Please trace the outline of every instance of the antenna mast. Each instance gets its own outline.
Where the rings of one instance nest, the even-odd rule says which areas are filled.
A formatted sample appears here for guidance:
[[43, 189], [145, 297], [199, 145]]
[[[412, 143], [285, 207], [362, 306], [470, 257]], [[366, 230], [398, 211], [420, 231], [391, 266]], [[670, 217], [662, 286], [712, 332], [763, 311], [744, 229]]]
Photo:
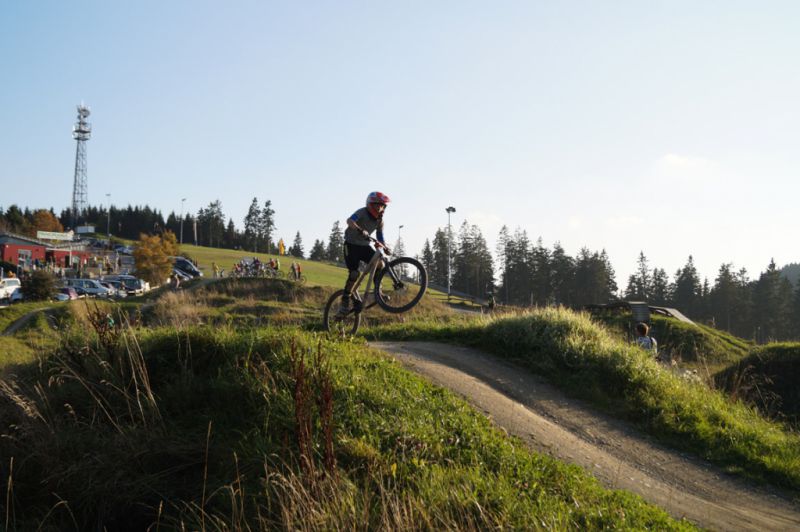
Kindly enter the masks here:
[[83, 215], [88, 205], [88, 190], [87, 175], [86, 152], [86, 143], [91, 137], [91, 124], [86, 121], [90, 113], [90, 109], [82, 103], [77, 107], [78, 115], [78, 120], [73, 129], [73, 137], [77, 142], [71, 215], [72, 224], [73, 230]]

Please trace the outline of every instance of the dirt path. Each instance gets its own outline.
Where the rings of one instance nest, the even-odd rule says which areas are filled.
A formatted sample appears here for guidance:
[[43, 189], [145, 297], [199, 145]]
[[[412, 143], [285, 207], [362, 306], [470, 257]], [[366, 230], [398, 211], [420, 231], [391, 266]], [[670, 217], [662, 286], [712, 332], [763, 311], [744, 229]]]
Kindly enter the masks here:
[[30, 321], [33, 317], [39, 313], [51, 310], [52, 307], [45, 307], [43, 308], [37, 309], [26, 314], [25, 314], [18, 319], [13, 322], [4, 330], [0, 336], [8, 336], [12, 335]]
[[374, 342], [372, 346], [392, 354], [403, 364], [434, 382], [465, 397], [507, 431], [521, 438], [536, 450], [584, 467], [609, 488], [632, 491], [678, 518], [684, 517], [701, 526], [716, 530], [800, 530], [800, 505], [766, 489], [754, 486], [725, 474], [706, 463], [658, 445], [626, 424], [593, 411], [588, 405], [566, 396], [539, 377], [476, 350], [427, 342]]

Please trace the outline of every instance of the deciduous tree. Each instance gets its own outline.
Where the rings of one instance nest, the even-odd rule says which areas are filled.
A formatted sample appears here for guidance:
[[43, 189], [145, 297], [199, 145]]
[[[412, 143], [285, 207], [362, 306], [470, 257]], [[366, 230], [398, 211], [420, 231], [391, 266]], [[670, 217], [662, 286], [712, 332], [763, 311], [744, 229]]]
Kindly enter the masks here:
[[137, 275], [151, 284], [158, 285], [166, 282], [173, 269], [173, 257], [178, 254], [178, 245], [175, 235], [170, 231], [166, 231], [161, 234], [155, 235], [140, 234], [139, 243], [135, 246], [133, 254], [135, 261]]

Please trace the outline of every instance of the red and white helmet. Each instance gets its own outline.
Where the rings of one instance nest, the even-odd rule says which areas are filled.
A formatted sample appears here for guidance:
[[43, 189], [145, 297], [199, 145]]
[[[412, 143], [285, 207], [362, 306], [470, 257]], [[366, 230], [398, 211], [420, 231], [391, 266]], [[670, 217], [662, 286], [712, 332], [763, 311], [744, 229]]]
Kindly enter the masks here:
[[382, 217], [383, 212], [376, 207], [379, 205], [383, 205], [384, 207], [391, 201], [389, 197], [381, 192], [375, 191], [370, 193], [367, 197], [366, 202], [366, 206], [370, 214], [376, 218]]

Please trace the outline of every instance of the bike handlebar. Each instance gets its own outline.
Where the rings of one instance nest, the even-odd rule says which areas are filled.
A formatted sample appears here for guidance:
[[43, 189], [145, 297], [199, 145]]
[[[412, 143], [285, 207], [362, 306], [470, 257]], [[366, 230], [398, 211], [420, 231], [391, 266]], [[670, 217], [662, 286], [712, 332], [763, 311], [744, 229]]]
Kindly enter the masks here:
[[387, 255], [392, 255], [391, 251], [386, 245], [370, 235], [369, 233], [356, 224], [356, 228], [360, 230], [363, 237], [367, 238], [370, 242], [378, 244], [380, 249], [383, 249]]

